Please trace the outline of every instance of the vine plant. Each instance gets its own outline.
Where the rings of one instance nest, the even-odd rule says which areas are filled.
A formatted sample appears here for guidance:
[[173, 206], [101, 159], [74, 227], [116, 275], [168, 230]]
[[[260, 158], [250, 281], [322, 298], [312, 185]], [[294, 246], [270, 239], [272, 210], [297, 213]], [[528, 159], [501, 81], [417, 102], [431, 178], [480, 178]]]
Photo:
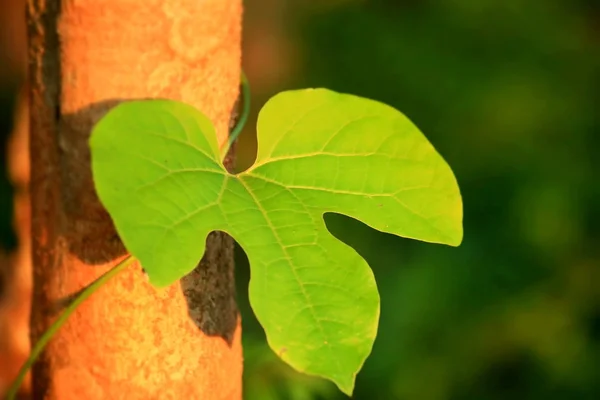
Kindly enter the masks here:
[[[376, 334], [381, 304], [372, 270], [356, 251], [329, 234], [323, 219], [324, 212], [340, 213], [357, 219], [380, 231], [428, 242], [458, 246], [462, 240], [462, 203], [458, 185], [450, 168], [425, 137], [401, 112], [377, 101], [321, 89], [283, 91], [270, 99], [260, 111], [257, 124], [258, 152], [254, 165], [242, 173], [230, 174], [221, 163], [229, 147], [219, 148], [212, 122], [193, 106], [170, 100], [127, 101], [112, 109], [94, 128], [90, 140], [93, 176], [98, 196], [110, 214], [130, 256], [88, 288], [59, 318], [34, 348], [20, 379], [73, 309], [103, 283], [137, 258], [147, 273], [150, 281], [155, 287], [169, 286], [193, 270], [204, 253], [206, 236], [216, 229], [230, 234], [247, 253], [251, 269], [249, 295], [252, 308], [265, 331], [269, 345], [278, 356], [298, 371], [331, 379], [345, 394], [352, 394], [356, 375], [371, 351]], [[243, 76], [244, 109], [248, 111], [248, 85]], [[247, 115], [245, 111], [230, 138], [234, 141]], [[12, 388], [13, 395], [20, 384], [19, 378]]]

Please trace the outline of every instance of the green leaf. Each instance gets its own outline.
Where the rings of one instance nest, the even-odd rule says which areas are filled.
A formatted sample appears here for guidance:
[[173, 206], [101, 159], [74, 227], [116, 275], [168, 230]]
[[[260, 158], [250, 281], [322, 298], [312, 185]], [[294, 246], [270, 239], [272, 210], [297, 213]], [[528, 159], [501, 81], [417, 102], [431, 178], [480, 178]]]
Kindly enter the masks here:
[[253, 167], [237, 175], [230, 175], [222, 165], [213, 125], [205, 116], [190, 106], [172, 101], [158, 100], [123, 103], [112, 110], [95, 127], [91, 140], [93, 174], [98, 195], [109, 212], [126, 247], [141, 262], [154, 286], [167, 286], [191, 271], [204, 253], [206, 235], [216, 229], [231, 234], [247, 254], [251, 265], [250, 302], [265, 331], [270, 346], [281, 358], [300, 371], [329, 378], [347, 395], [352, 392], [356, 375], [371, 350], [376, 335], [379, 312], [379, 298], [373, 274], [365, 261], [351, 248], [330, 235], [324, 223], [323, 214], [330, 211], [351, 216], [380, 231], [430, 242], [457, 245], [462, 241], [462, 203], [457, 183], [449, 167], [415, 126], [400, 112], [379, 102], [319, 88], [279, 93], [267, 102], [258, 118], [258, 156]]

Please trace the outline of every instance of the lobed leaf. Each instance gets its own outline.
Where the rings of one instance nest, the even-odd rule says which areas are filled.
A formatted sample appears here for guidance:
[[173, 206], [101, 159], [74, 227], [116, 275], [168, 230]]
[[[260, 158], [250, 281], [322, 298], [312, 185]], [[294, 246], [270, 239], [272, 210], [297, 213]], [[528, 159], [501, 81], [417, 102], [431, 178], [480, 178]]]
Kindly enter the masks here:
[[265, 331], [269, 345], [279, 356], [299, 371], [332, 379], [344, 393], [351, 394], [356, 375], [371, 350], [376, 335], [379, 312], [379, 298], [373, 274], [366, 262], [351, 248], [330, 235], [323, 221], [324, 212], [342, 213], [362, 221], [375, 229], [409, 238], [456, 246], [462, 241], [462, 205], [458, 186], [450, 168], [418, 129], [400, 112], [379, 102], [323, 89], [308, 89], [280, 93], [267, 102], [258, 118], [258, 156], [251, 169], [236, 175], [229, 174], [222, 165], [213, 125], [204, 115], [189, 105], [167, 100], [136, 101], [118, 105], [97, 124], [90, 140], [93, 172], [98, 196], [109, 212], [126, 247], [141, 262], [155, 286], [169, 285], [193, 270], [204, 253], [206, 235], [216, 229], [231, 234], [247, 254], [251, 265], [250, 303]]

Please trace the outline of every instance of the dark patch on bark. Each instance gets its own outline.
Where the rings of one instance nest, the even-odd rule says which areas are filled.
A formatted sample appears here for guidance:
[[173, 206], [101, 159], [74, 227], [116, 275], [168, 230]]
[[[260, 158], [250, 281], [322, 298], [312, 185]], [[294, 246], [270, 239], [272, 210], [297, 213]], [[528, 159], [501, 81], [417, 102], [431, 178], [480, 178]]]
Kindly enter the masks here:
[[115, 99], [94, 104], [75, 113], [61, 116], [59, 127], [59, 137], [60, 171], [63, 182], [68, 182], [70, 190], [62, 190], [62, 211], [65, 216], [65, 233], [70, 251], [87, 264], [94, 265], [106, 263], [126, 254], [126, 250], [119, 237], [108, 213], [101, 204], [95, 191], [91, 168], [90, 150], [88, 141], [91, 129], [109, 110], [124, 100]]
[[182, 278], [180, 283], [188, 305], [188, 312], [190, 317], [202, 332], [210, 336], [219, 336], [226, 340], [230, 346], [237, 325], [238, 311], [235, 299], [235, 289], [233, 255], [233, 239], [224, 232], [213, 232], [207, 237], [205, 254], [196, 268], [189, 274]]
[[[59, 106], [60, 78], [59, 49], [57, 27], [57, 18], [60, 13], [60, 2], [51, 0], [28, 0], [26, 6], [27, 16], [30, 128], [31, 176], [30, 180], [32, 217], [32, 232], [44, 232], [45, 240], [40, 239], [40, 235], [32, 235], [32, 246], [33, 284], [30, 337], [32, 344], [36, 342], [51, 323], [47, 310], [48, 304], [48, 294], [45, 289], [46, 277], [52, 273], [51, 268], [56, 263], [58, 239], [61, 228], [61, 220], [58, 208], [59, 187], [61, 183], [56, 171], [57, 161], [56, 141], [57, 131], [57, 121], [55, 110]], [[42, 399], [46, 397], [50, 378], [50, 368], [48, 359], [43, 353], [32, 368], [32, 399]]]

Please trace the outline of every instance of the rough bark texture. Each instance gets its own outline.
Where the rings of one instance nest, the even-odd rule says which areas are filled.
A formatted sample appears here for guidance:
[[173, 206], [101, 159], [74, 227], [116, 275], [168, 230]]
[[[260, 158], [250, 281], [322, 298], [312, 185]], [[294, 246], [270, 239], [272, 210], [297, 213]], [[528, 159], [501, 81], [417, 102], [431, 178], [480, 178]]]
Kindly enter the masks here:
[[[240, 72], [241, 0], [78, 0], [28, 0], [29, 63], [31, 126], [31, 163], [32, 233], [34, 290], [31, 326], [32, 340], [36, 341], [69, 299], [114, 264], [125, 252], [106, 213], [100, 205], [94, 192], [89, 163], [88, 136], [93, 125], [111, 107], [123, 100], [146, 98], [167, 98], [181, 100], [198, 107], [213, 120], [221, 143], [226, 140], [232, 111], [237, 97]], [[49, 346], [34, 370], [33, 395], [34, 399], [145, 399], [240, 399], [242, 366], [239, 316], [235, 305], [232, 263], [232, 240], [224, 234], [214, 233], [208, 237], [206, 254], [198, 268], [180, 283], [163, 290], [156, 290], [146, 282], [139, 266], [129, 269], [96, 293], [77, 310]]]

